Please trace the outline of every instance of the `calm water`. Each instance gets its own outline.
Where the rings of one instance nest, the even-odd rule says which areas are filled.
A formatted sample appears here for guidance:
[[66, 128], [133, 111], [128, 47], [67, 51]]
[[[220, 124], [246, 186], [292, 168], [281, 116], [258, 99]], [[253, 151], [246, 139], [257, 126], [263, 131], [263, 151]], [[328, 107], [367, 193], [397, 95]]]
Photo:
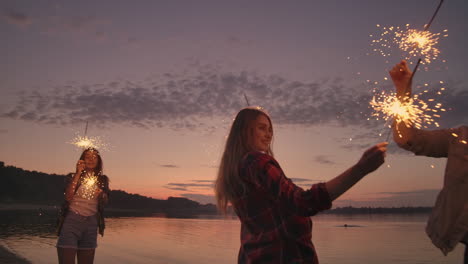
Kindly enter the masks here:
[[[239, 244], [239, 233], [240, 225], [237, 219], [178, 218], [156, 217], [120, 217], [122, 218], [107, 218], [107, 227], [105, 236], [98, 239], [99, 246], [96, 253], [96, 263], [236, 263]], [[321, 263], [359, 264], [366, 263], [458, 263], [462, 263], [464, 247], [460, 245], [446, 257], [431, 244], [424, 231], [427, 215], [357, 215], [349, 216], [321, 215], [314, 218], [313, 240]], [[37, 213], [28, 213], [0, 212], [0, 244], [36, 263], [57, 263], [55, 246], [56, 238], [52, 232], [53, 215], [44, 214], [39, 217]], [[354, 226], [345, 228], [344, 224]]]

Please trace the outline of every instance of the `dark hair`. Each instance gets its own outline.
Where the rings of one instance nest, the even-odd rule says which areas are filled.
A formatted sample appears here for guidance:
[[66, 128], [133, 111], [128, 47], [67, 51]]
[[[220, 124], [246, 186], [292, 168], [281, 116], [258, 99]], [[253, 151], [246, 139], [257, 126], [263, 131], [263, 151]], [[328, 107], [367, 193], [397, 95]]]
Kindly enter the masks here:
[[86, 153], [89, 151], [95, 152], [96, 156], [97, 154], [98, 162], [96, 167], [94, 170], [94, 174], [97, 175], [102, 175], [103, 173], [103, 163], [102, 159], [98, 150], [94, 148], [86, 148], [82, 153], [79, 159], [82, 160], [84, 160]]

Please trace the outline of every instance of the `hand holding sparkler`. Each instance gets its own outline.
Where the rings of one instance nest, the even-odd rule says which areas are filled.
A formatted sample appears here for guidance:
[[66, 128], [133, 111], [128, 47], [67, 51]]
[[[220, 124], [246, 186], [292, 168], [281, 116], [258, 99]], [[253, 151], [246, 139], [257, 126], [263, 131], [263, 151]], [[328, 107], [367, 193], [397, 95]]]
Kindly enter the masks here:
[[356, 165], [363, 174], [366, 175], [369, 173], [374, 171], [381, 166], [384, 162], [386, 154], [388, 142], [381, 142], [370, 148], [364, 152], [361, 158]]
[[406, 61], [402, 59], [402, 61], [394, 66], [389, 72], [396, 89], [397, 95], [400, 100], [404, 98], [408, 98], [411, 97], [412, 89], [411, 91], [412, 79], [412, 73], [408, 66]]
[[80, 175], [83, 171], [85, 168], [85, 162], [84, 160], [80, 160], [77, 162], [76, 169], [76, 174]]

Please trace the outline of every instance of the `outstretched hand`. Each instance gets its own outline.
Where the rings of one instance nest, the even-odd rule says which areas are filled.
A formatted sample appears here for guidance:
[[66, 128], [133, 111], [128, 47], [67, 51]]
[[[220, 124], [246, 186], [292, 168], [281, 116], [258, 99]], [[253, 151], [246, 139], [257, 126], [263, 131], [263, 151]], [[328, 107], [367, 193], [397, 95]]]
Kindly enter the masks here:
[[386, 154], [388, 142], [381, 142], [370, 148], [364, 152], [361, 158], [358, 162], [357, 165], [358, 167], [361, 171], [365, 175], [376, 170], [378, 168], [384, 163], [384, 161]]
[[394, 66], [389, 72], [396, 89], [397, 95], [397, 96], [401, 97], [406, 96], [410, 96], [411, 94], [411, 79], [412, 73], [408, 66], [406, 61], [402, 59], [402, 61]]

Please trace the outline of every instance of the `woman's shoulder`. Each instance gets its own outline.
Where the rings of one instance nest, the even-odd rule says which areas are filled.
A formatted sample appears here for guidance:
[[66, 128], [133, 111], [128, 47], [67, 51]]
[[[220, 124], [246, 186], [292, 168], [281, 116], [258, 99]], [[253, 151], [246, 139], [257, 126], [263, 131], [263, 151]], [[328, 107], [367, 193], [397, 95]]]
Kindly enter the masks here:
[[252, 151], [247, 153], [246, 153], [243, 158], [241, 163], [243, 168], [244, 167], [248, 167], [253, 166], [258, 167], [262, 167], [266, 164], [270, 162], [277, 164], [276, 160], [270, 155], [266, 153], [258, 151]]

